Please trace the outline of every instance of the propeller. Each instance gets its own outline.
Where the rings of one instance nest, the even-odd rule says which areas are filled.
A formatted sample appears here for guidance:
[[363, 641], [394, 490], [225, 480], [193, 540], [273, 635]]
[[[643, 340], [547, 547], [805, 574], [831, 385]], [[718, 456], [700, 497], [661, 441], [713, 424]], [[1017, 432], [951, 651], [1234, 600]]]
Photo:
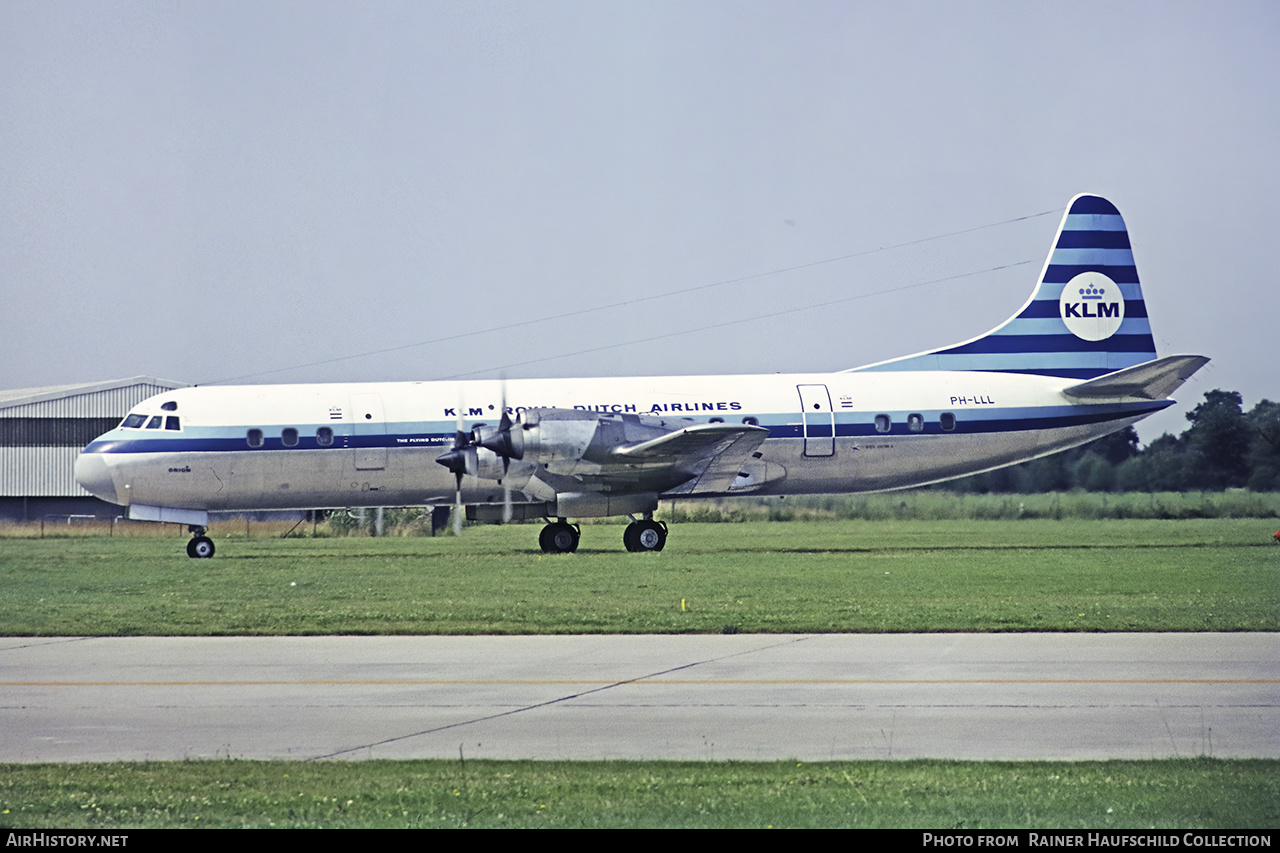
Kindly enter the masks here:
[[524, 443], [523, 430], [511, 420], [507, 404], [505, 379], [501, 387], [501, 413], [500, 422], [497, 428], [480, 425], [473, 432], [475, 444], [491, 451], [502, 459], [503, 469], [503, 476], [500, 482], [503, 486], [504, 501], [503, 508], [503, 523], [509, 522], [512, 517], [511, 489], [507, 480], [511, 459], [523, 459], [524, 451]]
[[451, 450], [437, 457], [436, 461], [454, 474], [455, 482], [454, 534], [461, 534], [463, 508], [462, 495], [462, 479], [467, 474], [474, 474], [478, 468], [477, 451], [468, 434], [463, 428], [462, 407], [459, 406], [457, 423], [454, 440]]
[[522, 425], [511, 419], [507, 406], [504, 381], [502, 387], [500, 424], [496, 427], [478, 424], [468, 433], [463, 429], [462, 406], [458, 407], [458, 423], [452, 448], [435, 460], [453, 473], [456, 480], [455, 530], [460, 527], [462, 508], [461, 484], [464, 475], [476, 475], [479, 470], [478, 448], [488, 449], [502, 459], [503, 476], [499, 482], [503, 485], [504, 497], [503, 522], [509, 522], [512, 517], [511, 490], [507, 480], [511, 459], [522, 460], [524, 455], [524, 438]]
[[500, 424], [497, 428], [481, 426], [474, 431], [475, 443], [493, 452], [503, 460], [504, 476], [509, 469], [511, 459], [523, 460], [524, 450], [524, 441], [523, 430], [510, 417], [506, 403], [504, 387]]

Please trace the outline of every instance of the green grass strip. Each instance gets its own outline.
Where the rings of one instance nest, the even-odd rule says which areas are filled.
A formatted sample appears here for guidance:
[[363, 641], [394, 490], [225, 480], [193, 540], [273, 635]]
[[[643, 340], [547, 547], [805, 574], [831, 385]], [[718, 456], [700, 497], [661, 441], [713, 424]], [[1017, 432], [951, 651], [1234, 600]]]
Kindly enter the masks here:
[[536, 550], [536, 525], [471, 527], [459, 538], [220, 539], [215, 559], [186, 558], [181, 538], [0, 539], [0, 633], [11, 636], [154, 635], [478, 634], [763, 632], [1280, 631], [1280, 552], [1265, 521], [1232, 519], [1172, 521], [852, 521], [676, 525], [662, 554], [628, 554], [621, 549], [621, 525], [585, 525], [578, 554], [545, 556]]
[[1188, 760], [1076, 762], [961, 762], [939, 761], [797, 763], [438, 761], [300, 762], [250, 761], [44, 765], [0, 765], [0, 826], [53, 829], [180, 827], [742, 827], [1041, 828], [1273, 828], [1280, 825], [1280, 761], [1197, 759]]

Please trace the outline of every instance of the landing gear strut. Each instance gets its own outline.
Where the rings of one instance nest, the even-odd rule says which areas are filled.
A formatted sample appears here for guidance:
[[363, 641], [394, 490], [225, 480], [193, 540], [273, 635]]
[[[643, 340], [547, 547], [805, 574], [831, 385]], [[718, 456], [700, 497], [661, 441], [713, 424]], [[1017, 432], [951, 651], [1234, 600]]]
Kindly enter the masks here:
[[628, 525], [624, 532], [624, 546], [628, 552], [657, 552], [662, 550], [665, 544], [667, 536], [667, 527], [664, 522], [655, 521], [650, 517], [640, 521], [635, 521]]
[[576, 551], [580, 538], [580, 528], [576, 525], [570, 525], [562, 518], [554, 522], [547, 524], [540, 533], [539, 542], [542, 551], [546, 553], [570, 553]]
[[190, 558], [210, 558], [214, 556], [215, 550], [214, 543], [205, 534], [207, 529], [201, 526], [190, 525], [188, 529], [194, 535], [187, 545], [187, 553]]

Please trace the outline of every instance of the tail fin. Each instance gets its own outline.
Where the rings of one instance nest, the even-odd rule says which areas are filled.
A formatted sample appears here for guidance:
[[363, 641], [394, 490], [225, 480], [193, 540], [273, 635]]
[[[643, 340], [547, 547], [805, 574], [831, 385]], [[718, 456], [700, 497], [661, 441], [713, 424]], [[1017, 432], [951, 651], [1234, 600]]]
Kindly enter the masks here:
[[858, 371], [952, 370], [1026, 373], [1082, 379], [1089, 379], [1155, 359], [1156, 353], [1125, 224], [1117, 208], [1099, 195], [1081, 194], [1071, 199], [1033, 295], [1017, 314], [987, 334], [954, 346], [862, 367]]

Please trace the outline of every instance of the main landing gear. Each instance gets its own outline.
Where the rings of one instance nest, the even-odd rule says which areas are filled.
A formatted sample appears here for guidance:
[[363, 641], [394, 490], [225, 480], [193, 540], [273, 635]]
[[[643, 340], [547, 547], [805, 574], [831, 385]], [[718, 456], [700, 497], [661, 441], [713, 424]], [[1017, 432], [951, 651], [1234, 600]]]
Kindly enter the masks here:
[[546, 525], [540, 533], [539, 542], [542, 551], [546, 553], [570, 553], [576, 551], [580, 538], [580, 527], [576, 525], [569, 525], [565, 519], [561, 518], [556, 521]]
[[667, 526], [664, 522], [655, 521], [650, 517], [640, 521], [634, 521], [625, 528], [623, 539], [626, 550], [630, 552], [657, 552], [662, 550], [665, 544], [667, 536]]
[[211, 539], [206, 536], [206, 528], [191, 524], [188, 529], [194, 535], [187, 545], [187, 553], [190, 558], [210, 558], [214, 556], [215, 550], [214, 544]]
[[[668, 533], [667, 524], [648, 517], [642, 520], [633, 520], [625, 529], [623, 539], [626, 550], [630, 552], [658, 552], [664, 548]], [[565, 519], [561, 518], [546, 525], [540, 533], [539, 542], [542, 551], [546, 553], [570, 553], [577, 550], [580, 540], [580, 526], [568, 524]]]

